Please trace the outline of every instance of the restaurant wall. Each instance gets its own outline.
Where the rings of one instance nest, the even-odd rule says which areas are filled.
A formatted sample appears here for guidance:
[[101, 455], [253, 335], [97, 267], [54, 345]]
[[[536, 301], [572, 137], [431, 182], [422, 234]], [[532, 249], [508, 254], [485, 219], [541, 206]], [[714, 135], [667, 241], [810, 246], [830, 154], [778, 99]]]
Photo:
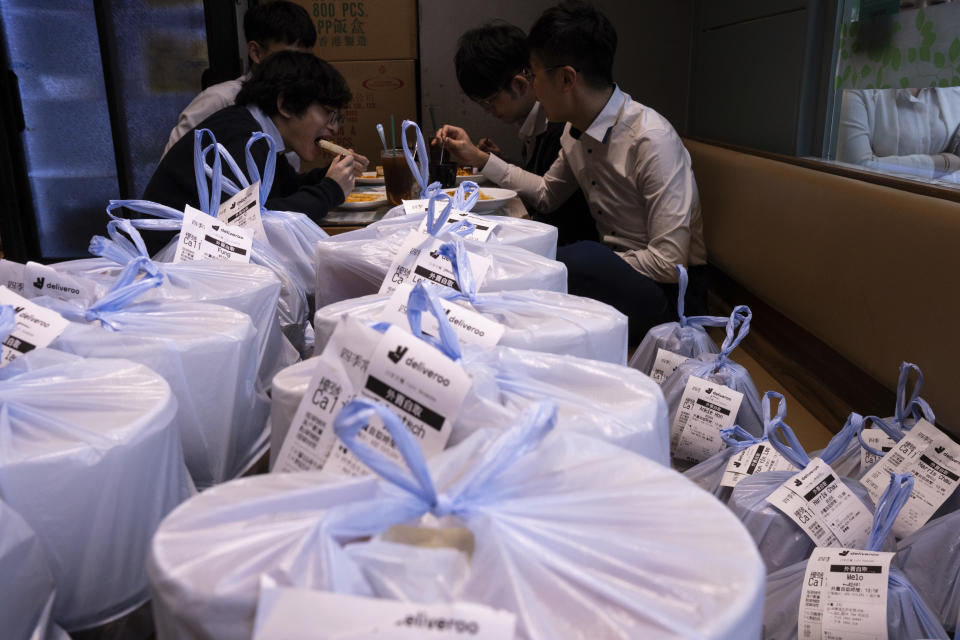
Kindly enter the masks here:
[[[611, 18], [618, 31], [618, 50], [613, 73], [621, 87], [639, 101], [652, 107], [669, 119], [680, 132], [684, 132], [686, 123], [691, 31], [693, 9], [691, 0], [625, 2], [621, 0], [596, 0], [596, 4]], [[428, 105], [433, 104], [440, 122], [463, 125], [474, 138], [489, 137], [498, 142], [508, 157], [519, 158], [519, 148], [515, 127], [500, 123], [463, 95], [457, 83], [453, 63], [457, 39], [465, 31], [497, 17], [527, 30], [544, 9], [555, 4], [555, 0], [532, 0], [521, 3], [510, 0], [487, 0], [469, 5], [441, 0], [419, 0], [421, 87], [421, 122], [427, 131], [431, 128]]]

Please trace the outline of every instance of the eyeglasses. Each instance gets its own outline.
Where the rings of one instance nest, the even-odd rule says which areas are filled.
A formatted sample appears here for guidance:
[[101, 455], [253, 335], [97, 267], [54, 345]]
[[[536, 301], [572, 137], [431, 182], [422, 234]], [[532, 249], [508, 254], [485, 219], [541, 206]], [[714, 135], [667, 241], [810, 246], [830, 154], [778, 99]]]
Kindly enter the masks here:
[[328, 125], [334, 128], [339, 128], [342, 121], [342, 114], [337, 110], [321, 105], [327, 115], [328, 119]]

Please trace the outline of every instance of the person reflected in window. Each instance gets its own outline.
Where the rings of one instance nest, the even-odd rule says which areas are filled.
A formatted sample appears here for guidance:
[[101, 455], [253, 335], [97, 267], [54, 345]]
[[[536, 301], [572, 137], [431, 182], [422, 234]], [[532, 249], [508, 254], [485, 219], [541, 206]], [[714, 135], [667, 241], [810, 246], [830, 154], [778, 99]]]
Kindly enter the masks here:
[[960, 141], [960, 87], [942, 88], [861, 90], [845, 90], [843, 94], [838, 136], [837, 160], [887, 172], [906, 174], [927, 178], [940, 178], [960, 182], [960, 156], [958, 152]]

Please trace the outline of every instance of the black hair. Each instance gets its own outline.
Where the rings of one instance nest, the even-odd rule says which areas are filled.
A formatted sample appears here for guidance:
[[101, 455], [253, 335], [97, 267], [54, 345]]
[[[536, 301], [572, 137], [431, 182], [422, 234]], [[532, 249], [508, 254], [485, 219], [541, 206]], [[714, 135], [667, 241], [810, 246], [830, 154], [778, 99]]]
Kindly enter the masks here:
[[247, 42], [255, 41], [263, 45], [273, 42], [313, 49], [317, 36], [313, 21], [305, 8], [295, 3], [284, 0], [276, 0], [251, 7], [244, 16], [244, 34]]
[[617, 44], [616, 31], [609, 19], [591, 4], [580, 0], [568, 0], [544, 11], [531, 28], [528, 38], [528, 46], [531, 54], [536, 56], [545, 67], [571, 66], [584, 76], [588, 85], [594, 88], [602, 88], [613, 84], [612, 67]]
[[459, 39], [455, 60], [456, 75], [461, 88], [468, 97], [475, 100], [485, 99], [498, 90], [509, 88], [512, 78], [528, 67], [528, 53], [526, 36], [520, 28], [504, 22], [492, 22], [465, 32]]
[[282, 95], [285, 109], [296, 115], [301, 115], [314, 103], [337, 109], [344, 108], [353, 97], [343, 76], [333, 66], [310, 53], [295, 51], [281, 51], [266, 58], [254, 71], [250, 79], [244, 82], [235, 102], [240, 105], [256, 105], [267, 115], [272, 116], [278, 114], [277, 97]]

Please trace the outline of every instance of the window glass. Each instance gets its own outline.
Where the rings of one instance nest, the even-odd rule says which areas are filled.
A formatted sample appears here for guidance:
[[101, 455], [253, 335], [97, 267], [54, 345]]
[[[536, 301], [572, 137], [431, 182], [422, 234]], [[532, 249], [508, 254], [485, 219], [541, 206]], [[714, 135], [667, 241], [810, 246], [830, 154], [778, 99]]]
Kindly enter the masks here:
[[845, 0], [840, 11], [836, 54], [835, 95], [828, 134], [825, 138], [825, 156], [836, 161], [876, 171], [960, 188], [960, 2], [905, 0], [898, 2], [874, 2]]

